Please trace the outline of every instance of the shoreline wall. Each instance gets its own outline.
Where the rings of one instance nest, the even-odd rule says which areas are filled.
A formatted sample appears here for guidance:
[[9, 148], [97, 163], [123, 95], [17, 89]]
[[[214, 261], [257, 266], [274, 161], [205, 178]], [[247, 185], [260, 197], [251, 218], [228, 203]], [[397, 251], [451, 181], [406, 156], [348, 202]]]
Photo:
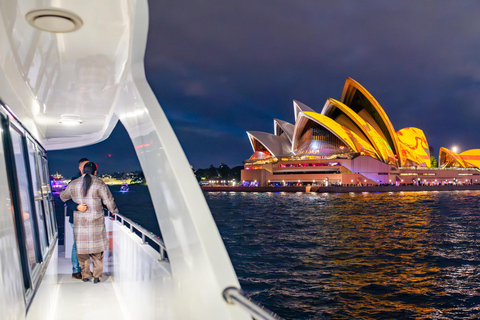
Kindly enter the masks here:
[[352, 192], [356, 193], [365, 192], [403, 192], [426, 191], [445, 191], [468, 190], [480, 190], [480, 184], [475, 184], [471, 185], [452, 185], [420, 186], [369, 186], [335, 187], [332, 186], [328, 187], [314, 186], [310, 187], [302, 186], [276, 187], [242, 187], [220, 186], [202, 186], [202, 190], [208, 192], [307, 192], [330, 193], [348, 193]]

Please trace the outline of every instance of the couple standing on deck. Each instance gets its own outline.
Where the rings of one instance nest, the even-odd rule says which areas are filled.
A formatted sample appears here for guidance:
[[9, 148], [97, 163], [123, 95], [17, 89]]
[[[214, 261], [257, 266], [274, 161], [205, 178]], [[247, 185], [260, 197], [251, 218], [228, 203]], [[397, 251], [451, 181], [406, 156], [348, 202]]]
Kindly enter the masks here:
[[97, 172], [97, 165], [83, 157], [79, 162], [80, 177], [72, 179], [72, 180], [60, 195], [61, 200], [66, 202], [67, 208], [70, 212], [69, 219], [74, 231], [74, 242], [72, 250], [72, 261], [73, 269], [72, 277], [76, 279], [83, 279], [84, 282], [88, 282], [92, 276], [90, 269], [90, 262], [92, 259], [93, 265], [93, 271], [94, 283], [100, 282], [103, 270], [103, 260], [104, 252], [108, 246], [104, 217], [103, 206], [106, 206], [108, 210], [114, 214], [119, 212], [117, 208], [112, 195], [109, 189], [104, 182], [95, 176]]

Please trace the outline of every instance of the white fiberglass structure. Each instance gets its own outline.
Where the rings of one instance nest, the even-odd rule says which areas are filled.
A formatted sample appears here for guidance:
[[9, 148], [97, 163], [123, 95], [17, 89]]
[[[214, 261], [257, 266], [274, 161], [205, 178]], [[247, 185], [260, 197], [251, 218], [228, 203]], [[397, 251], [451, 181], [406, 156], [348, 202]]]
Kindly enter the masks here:
[[[251, 319], [250, 315], [237, 305], [228, 303], [222, 295], [227, 287], [240, 288], [238, 280], [204, 197], [195, 179], [182, 149], [166, 117], [145, 78], [143, 61], [148, 27], [148, 8], [146, 0], [93, 0], [71, 1], [25, 0], [19, 1], [1, 0], [0, 5], [0, 98], [2, 102], [2, 145], [0, 160], [0, 178], [3, 182], [0, 189], [0, 319], [81, 319], [86, 316], [91, 319]], [[111, 289], [89, 289], [82, 301], [70, 294], [81, 289], [83, 282], [63, 284], [55, 223], [46, 221], [52, 216], [48, 181], [39, 177], [48, 173], [45, 151], [72, 148], [94, 144], [107, 138], [118, 121], [122, 122], [131, 138], [147, 181], [168, 256], [167, 260], [151, 247], [141, 245], [142, 241], [119, 222], [107, 219], [112, 235], [113, 248], [109, 267]], [[31, 146], [40, 155], [37, 160], [22, 154]], [[107, 308], [113, 298], [120, 306]], [[28, 169], [21, 175], [17, 170], [24, 167]], [[31, 204], [29, 212], [24, 208], [26, 203]], [[88, 314], [90, 308], [97, 312]]]

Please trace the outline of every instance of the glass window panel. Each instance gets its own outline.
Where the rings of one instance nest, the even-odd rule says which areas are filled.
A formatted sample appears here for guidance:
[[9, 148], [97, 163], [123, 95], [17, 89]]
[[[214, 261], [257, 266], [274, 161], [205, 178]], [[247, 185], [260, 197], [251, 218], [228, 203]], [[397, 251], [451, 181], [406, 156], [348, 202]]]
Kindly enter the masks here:
[[29, 139], [27, 139], [28, 154], [29, 158], [30, 169], [32, 181], [33, 194], [35, 198], [35, 206], [37, 218], [39, 232], [39, 236], [41, 244], [42, 257], [43, 255], [44, 257], [47, 250], [48, 245], [47, 241], [46, 224], [45, 218], [42, 206], [43, 199], [41, 189], [41, 182], [39, 179], [39, 167], [36, 160], [36, 148], [33, 142]]
[[44, 195], [44, 207], [47, 214], [49, 223], [51, 227], [50, 230], [50, 238], [53, 239], [56, 233], [56, 220], [55, 213], [53, 205], [53, 197], [51, 189], [49, 172], [48, 163], [47, 159], [45, 157], [43, 152], [39, 152], [42, 165], [43, 168], [42, 173], [43, 173], [42, 178], [42, 188]]
[[10, 129], [12, 141], [15, 160], [16, 173], [17, 175], [21, 209], [21, 215], [23, 219], [25, 234], [24, 234], [28, 260], [31, 270], [34, 270], [37, 263], [35, 252], [34, 226], [32, 217], [33, 211], [31, 207], [31, 199], [28, 191], [29, 187], [22, 140], [22, 135], [17, 131], [11, 127]]
[[36, 158], [38, 164], [41, 172], [40, 173], [41, 190], [43, 201], [43, 206], [46, 217], [46, 222], [49, 238], [49, 239], [53, 239], [55, 233], [51, 218], [52, 211], [50, 211], [50, 207], [48, 204], [50, 201], [48, 194], [48, 186], [50, 182], [48, 177], [47, 179], [44, 171], [43, 158], [43, 152], [39, 149], [37, 149]]

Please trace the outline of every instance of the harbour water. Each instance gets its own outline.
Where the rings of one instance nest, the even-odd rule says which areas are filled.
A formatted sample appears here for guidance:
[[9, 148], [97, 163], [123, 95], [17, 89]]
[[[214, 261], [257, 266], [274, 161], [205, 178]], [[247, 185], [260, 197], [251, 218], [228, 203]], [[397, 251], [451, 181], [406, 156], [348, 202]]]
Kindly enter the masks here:
[[[480, 191], [450, 191], [444, 192], [367, 193], [343, 194], [267, 193], [204, 193], [239, 278], [242, 287], [249, 296], [287, 319], [477, 319], [480, 315], [480, 260], [478, 256], [480, 249]], [[146, 186], [131, 186], [132, 193], [113, 192], [121, 212], [154, 232], [159, 232]]]

